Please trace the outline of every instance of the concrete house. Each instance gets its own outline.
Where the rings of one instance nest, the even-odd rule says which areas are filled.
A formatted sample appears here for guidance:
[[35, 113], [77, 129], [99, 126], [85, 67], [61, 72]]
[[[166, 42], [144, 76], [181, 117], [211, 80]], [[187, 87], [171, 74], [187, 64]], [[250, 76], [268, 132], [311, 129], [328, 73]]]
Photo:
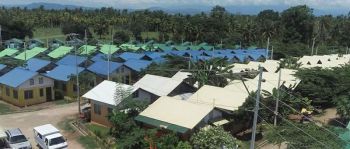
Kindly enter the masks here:
[[49, 44], [49, 46], [51, 49], [55, 49], [61, 46], [64, 46], [65, 44], [65, 42], [61, 40], [57, 39], [52, 39], [54, 40], [50, 40], [48, 44]]
[[81, 67], [88, 67], [91, 63], [87, 58], [87, 57], [71, 55], [66, 55], [66, 56], [62, 58], [55, 63], [58, 65], [64, 65], [75, 66], [77, 65]]
[[76, 96], [77, 88], [76, 82], [71, 79], [72, 76], [76, 75], [76, 73], [81, 74], [85, 69], [81, 67], [76, 68], [76, 66], [62, 65], [58, 65], [58, 66], [53, 69], [54, 70], [49, 71], [45, 74], [44, 75], [50, 78], [54, 79], [54, 83], [55, 91], [57, 96], [54, 98], [61, 98], [62, 100], [63, 96], [66, 96], [72, 98]]
[[189, 138], [193, 131], [201, 128], [206, 126], [210, 121], [213, 110], [213, 106], [209, 105], [193, 103], [181, 100], [174, 99], [170, 97], [164, 96], [158, 99], [150, 105], [134, 119], [137, 121], [142, 123], [140, 124], [147, 128], [153, 127], [165, 129], [173, 131], [179, 134], [185, 138]]
[[13, 38], [11, 39], [10, 39], [6, 41], [5, 42], [5, 46], [8, 48], [14, 49], [18, 49], [23, 48], [24, 44], [24, 42], [22, 40], [14, 38]]
[[120, 88], [126, 91], [130, 91], [130, 95], [131, 94], [133, 87], [129, 85], [124, 84], [120, 84], [115, 82], [105, 80], [83, 95], [82, 97], [86, 99], [90, 100], [91, 108], [91, 122], [100, 124], [106, 126], [111, 126], [110, 121], [109, 123], [108, 117], [109, 113], [123, 100], [121, 96], [118, 96], [117, 88], [121, 87]]
[[57, 65], [53, 63], [50, 61], [40, 59], [36, 58], [32, 58], [28, 60], [25, 65], [27, 65], [23, 68], [26, 69], [27, 69], [34, 72], [45, 73], [47, 73], [45, 72], [53, 69], [53, 68], [57, 66]]
[[0, 81], [1, 99], [14, 105], [22, 107], [40, 103], [53, 100], [54, 98], [54, 89], [53, 91], [54, 84], [54, 80], [39, 74], [39, 73], [27, 70], [20, 68], [14, 68], [14, 69], [0, 77]]
[[97, 83], [101, 82], [104, 80], [108, 79], [108, 75], [110, 75], [110, 80], [117, 80], [120, 75], [119, 76], [120, 69], [123, 64], [121, 63], [114, 62], [102, 61], [97, 61], [90, 66], [86, 69], [93, 73], [97, 76]]
[[123, 63], [123, 64], [119, 70], [119, 75], [121, 78], [121, 82], [127, 84], [132, 84], [139, 80], [139, 73], [143, 70], [147, 68], [152, 62], [143, 60], [131, 59]]
[[195, 88], [189, 85], [181, 80], [175, 79], [159, 76], [151, 75], [147, 74], [133, 85], [135, 89], [135, 90], [133, 94], [135, 98], [149, 102], [153, 102], [157, 99], [162, 96], [175, 96], [181, 94], [194, 92]]
[[31, 49], [35, 47], [42, 47], [46, 44], [44, 42], [38, 39], [30, 39], [27, 44], [29, 49]]

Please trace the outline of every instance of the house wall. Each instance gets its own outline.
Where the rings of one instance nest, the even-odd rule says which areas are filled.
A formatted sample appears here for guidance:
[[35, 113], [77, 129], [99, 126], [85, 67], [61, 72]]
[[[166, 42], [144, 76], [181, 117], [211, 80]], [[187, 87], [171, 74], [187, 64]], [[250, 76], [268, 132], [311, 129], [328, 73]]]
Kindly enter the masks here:
[[119, 68], [111, 74], [110, 73], [111, 80], [117, 80], [115, 81], [120, 82], [124, 84], [134, 84], [132, 83], [136, 81], [134, 79], [133, 81], [132, 73], [133, 75], [133, 71], [128, 68], [129, 67], [122, 66]]
[[[51, 91], [52, 95], [51, 99], [53, 99], [54, 98], [53, 83], [52, 86], [43, 86], [37, 87], [39, 86], [34, 86], [30, 88], [14, 88], [4, 85], [0, 85], [1, 95], [1, 99], [14, 105], [22, 107], [42, 103], [47, 101], [47, 98], [46, 87], [51, 87]], [[33, 98], [29, 99], [25, 99], [25, 97], [24, 93], [28, 90], [32, 90], [33, 92]], [[17, 91], [18, 96], [16, 99], [14, 96], [14, 91]], [[9, 88], [9, 97], [6, 93], [6, 88]], [[40, 89], [43, 89], [43, 96], [40, 96]]]
[[[109, 113], [108, 108], [112, 108], [112, 107], [104, 103], [99, 102], [97, 101], [91, 100], [91, 122], [97, 123], [105, 126], [110, 127], [111, 125], [111, 124], [108, 119], [108, 115]], [[95, 111], [95, 105], [99, 105], [101, 108], [101, 112], [100, 114], [96, 114]]]
[[193, 86], [189, 85], [186, 83], [183, 82], [175, 88], [172, 92], [167, 95], [170, 96], [174, 96], [186, 93], [192, 93], [196, 91], [196, 90]]
[[134, 92], [137, 92], [136, 95], [134, 93], [134, 98], [136, 98], [138, 100], [145, 101], [149, 103], [152, 103], [160, 97], [158, 96], [153, 94], [146, 91], [142, 89], [139, 89]]

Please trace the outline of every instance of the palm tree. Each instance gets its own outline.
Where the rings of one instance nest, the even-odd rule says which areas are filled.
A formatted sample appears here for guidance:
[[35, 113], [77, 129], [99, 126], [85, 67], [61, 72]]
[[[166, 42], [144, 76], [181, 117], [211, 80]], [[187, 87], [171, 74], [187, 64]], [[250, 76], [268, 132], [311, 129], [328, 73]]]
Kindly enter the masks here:
[[203, 62], [201, 61], [193, 64], [193, 66], [190, 70], [192, 74], [189, 76], [188, 81], [192, 84], [196, 84], [194, 83], [198, 82], [198, 88], [202, 87], [204, 85], [210, 85], [222, 87], [226, 86], [228, 83], [228, 79], [235, 79], [236, 77], [231, 70], [233, 68], [232, 64], [231, 66], [227, 65], [227, 63], [225, 59], [217, 58]]

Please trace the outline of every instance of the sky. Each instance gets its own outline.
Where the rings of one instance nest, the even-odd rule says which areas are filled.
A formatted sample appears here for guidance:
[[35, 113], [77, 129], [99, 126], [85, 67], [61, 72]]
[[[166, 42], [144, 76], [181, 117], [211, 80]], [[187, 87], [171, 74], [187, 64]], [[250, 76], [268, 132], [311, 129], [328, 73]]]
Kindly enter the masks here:
[[56, 3], [62, 4], [83, 6], [88, 7], [113, 7], [118, 8], [139, 9], [143, 9], [153, 7], [168, 7], [183, 6], [197, 8], [195, 7], [210, 6], [218, 5], [225, 6], [267, 6], [292, 6], [302, 4], [306, 4], [311, 7], [317, 9], [324, 9], [328, 10], [335, 9], [345, 9], [350, 8], [350, 0], [0, 0], [0, 5], [22, 5], [39, 2]]

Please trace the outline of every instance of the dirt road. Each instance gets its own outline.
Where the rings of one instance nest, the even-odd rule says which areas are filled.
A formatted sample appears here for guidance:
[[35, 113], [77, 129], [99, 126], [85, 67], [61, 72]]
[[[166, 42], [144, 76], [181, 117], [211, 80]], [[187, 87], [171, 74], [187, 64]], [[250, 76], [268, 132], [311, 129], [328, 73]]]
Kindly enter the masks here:
[[[58, 128], [57, 124], [65, 119], [65, 118], [73, 116], [77, 114], [77, 104], [75, 103], [70, 103], [72, 104], [61, 105], [57, 106], [47, 109], [31, 112], [11, 114], [7, 115], [0, 115], [0, 125], [4, 127], [5, 128], [20, 128], [24, 134], [28, 137], [34, 148], [36, 148], [36, 143], [34, 143], [33, 136], [33, 127], [46, 124], [52, 124]], [[64, 136], [67, 138], [69, 147], [71, 149], [83, 149], [83, 148], [77, 141], [78, 136], [79, 138], [79, 134], [71, 134], [62, 130]]]

